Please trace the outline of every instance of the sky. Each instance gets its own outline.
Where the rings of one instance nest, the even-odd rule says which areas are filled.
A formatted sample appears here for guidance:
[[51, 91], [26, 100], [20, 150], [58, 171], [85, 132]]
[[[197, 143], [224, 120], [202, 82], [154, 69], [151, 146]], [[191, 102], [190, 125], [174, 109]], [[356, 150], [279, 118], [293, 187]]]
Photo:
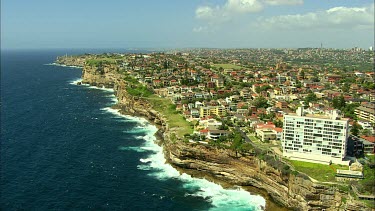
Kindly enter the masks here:
[[348, 48], [359, 47], [367, 49], [374, 44], [374, 0], [183, 0], [87, 0], [35, 0], [31, 1], [23, 0], [1, 0], [1, 49], [38, 49], [61, 48], [233, 48], [283, 48], [320, 47], [321, 43], [327, 48]]

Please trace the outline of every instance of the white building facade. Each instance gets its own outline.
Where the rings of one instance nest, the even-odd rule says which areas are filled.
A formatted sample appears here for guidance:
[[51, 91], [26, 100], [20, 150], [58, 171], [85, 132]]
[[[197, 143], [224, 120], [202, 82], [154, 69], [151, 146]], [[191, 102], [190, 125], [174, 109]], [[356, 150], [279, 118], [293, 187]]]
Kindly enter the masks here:
[[296, 114], [284, 115], [284, 123], [282, 139], [283, 156], [293, 160], [298, 160], [317, 163], [328, 164], [333, 163], [345, 165], [349, 165], [349, 161], [344, 161], [343, 159], [346, 155], [348, 132], [348, 119], [344, 118], [340, 118], [335, 110], [330, 116], [304, 115], [303, 109], [299, 108]]

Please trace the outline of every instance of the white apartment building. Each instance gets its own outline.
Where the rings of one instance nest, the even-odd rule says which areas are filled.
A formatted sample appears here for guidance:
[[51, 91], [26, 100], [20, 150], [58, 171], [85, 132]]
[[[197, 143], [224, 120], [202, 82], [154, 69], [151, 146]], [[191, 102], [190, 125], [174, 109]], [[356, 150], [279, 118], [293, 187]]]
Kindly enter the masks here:
[[337, 110], [334, 110], [330, 116], [315, 115], [305, 115], [302, 107], [297, 109], [297, 114], [284, 115], [284, 123], [282, 140], [283, 156], [293, 160], [298, 160], [317, 163], [328, 164], [333, 163], [345, 165], [349, 165], [349, 161], [344, 161], [343, 159], [346, 155], [348, 131], [348, 118], [340, 118]]

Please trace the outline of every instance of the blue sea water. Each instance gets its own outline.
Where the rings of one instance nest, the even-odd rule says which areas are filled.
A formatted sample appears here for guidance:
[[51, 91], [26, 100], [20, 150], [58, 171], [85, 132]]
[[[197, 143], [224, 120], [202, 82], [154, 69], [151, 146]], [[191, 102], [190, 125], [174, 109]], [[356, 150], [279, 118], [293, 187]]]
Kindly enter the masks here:
[[221, 186], [203, 179], [196, 179], [180, 173], [165, 162], [161, 147], [154, 143], [156, 128], [141, 118], [120, 115], [117, 111], [110, 108], [116, 101], [111, 90], [85, 86], [74, 85], [74, 81], [80, 79], [81, 69], [49, 65], [58, 55], [86, 53], [83, 51], [39, 50], [41, 51], [3, 51], [1, 57], [1, 193], [0, 200], [1, 210], [257, 210], [266, 203], [262, 197], [254, 195], [240, 189], [223, 189]]

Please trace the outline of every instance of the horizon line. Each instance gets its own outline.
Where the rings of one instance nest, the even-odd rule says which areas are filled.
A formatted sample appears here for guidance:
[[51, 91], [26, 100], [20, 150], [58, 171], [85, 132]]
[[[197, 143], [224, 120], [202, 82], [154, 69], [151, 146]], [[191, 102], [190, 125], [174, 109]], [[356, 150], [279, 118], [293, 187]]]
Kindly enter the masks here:
[[166, 50], [170, 50], [193, 49], [220, 49], [222, 50], [229, 49], [233, 50], [238, 49], [335, 49], [339, 49], [343, 50], [357, 48], [365, 50], [369, 50], [369, 48], [374, 46], [369, 46], [368, 48], [364, 48], [356, 46], [343, 48], [342, 46], [341, 48], [335, 47], [328, 47], [330, 48], [324, 47], [322, 48], [317, 46], [317, 47], [306, 46], [304, 47], [49, 47], [33, 48], [35, 47], [27, 48], [22, 48], [24, 47], [18, 48], [19, 47], [13, 48], [1, 48], [1, 51], [10, 51], [23, 50], [27, 51], [32, 50], [162, 50], [160, 49]]

